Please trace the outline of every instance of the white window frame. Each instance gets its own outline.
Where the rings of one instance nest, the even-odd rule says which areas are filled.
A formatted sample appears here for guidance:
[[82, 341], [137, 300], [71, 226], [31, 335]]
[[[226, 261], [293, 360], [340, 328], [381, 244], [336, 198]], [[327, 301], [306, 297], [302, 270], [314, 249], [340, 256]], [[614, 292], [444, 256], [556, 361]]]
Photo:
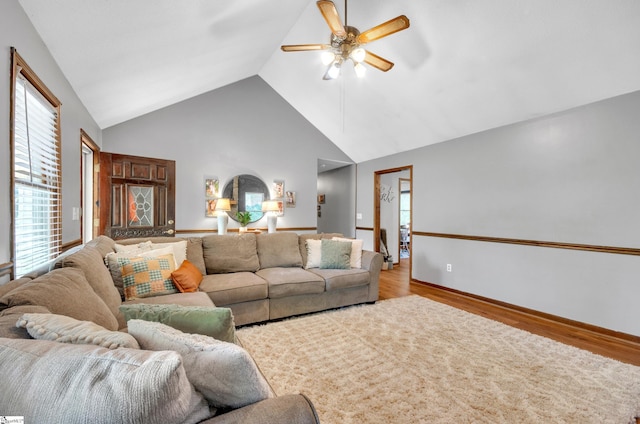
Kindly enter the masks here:
[[12, 230], [11, 235], [13, 254], [13, 278], [18, 278], [57, 257], [62, 249], [62, 222], [61, 209], [62, 183], [60, 117], [60, 102], [12, 47], [11, 105], [10, 109], [11, 175]]

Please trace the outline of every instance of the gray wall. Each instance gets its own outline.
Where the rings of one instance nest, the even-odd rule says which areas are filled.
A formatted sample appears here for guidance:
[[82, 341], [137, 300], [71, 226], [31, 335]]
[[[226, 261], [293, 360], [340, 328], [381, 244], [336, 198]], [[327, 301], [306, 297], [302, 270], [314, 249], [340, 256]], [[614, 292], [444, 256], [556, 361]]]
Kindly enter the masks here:
[[[413, 206], [413, 278], [619, 331], [640, 336], [640, 322], [635, 315], [640, 294], [640, 257], [634, 256], [458, 240], [421, 236], [415, 232], [430, 232], [636, 248], [640, 248], [640, 141], [640, 91], [560, 113], [380, 159], [358, 164], [357, 210], [364, 215], [358, 227], [373, 227], [372, 190], [374, 171], [408, 165], [414, 165]], [[446, 272], [446, 263], [452, 264], [452, 272]], [[360, 229], [359, 236], [367, 237]]]
[[[306, 120], [259, 77], [255, 76], [104, 130], [103, 135], [103, 151], [176, 160], [176, 230], [193, 230], [202, 231], [217, 228], [216, 218], [205, 218], [204, 187], [204, 176], [218, 176], [222, 186], [236, 174], [250, 174], [260, 177], [270, 188], [273, 180], [285, 180], [285, 190], [296, 191], [296, 207], [287, 209], [284, 216], [278, 218], [278, 228], [316, 227], [317, 159], [322, 158], [341, 161], [350, 161], [348, 157]], [[248, 227], [267, 227], [265, 218]], [[229, 228], [236, 228], [238, 224], [230, 220]]]
[[0, 235], [0, 263], [9, 262], [11, 257], [10, 235], [11, 231], [10, 172], [10, 144], [9, 140], [11, 55], [10, 48], [15, 47], [23, 58], [62, 103], [61, 118], [63, 181], [62, 205], [63, 211], [63, 242], [70, 242], [80, 239], [80, 221], [72, 221], [72, 207], [80, 207], [80, 128], [84, 129], [97, 144], [101, 143], [100, 129], [80, 101], [17, 1], [1, 1], [0, 6], [0, 132], [2, 139], [0, 146]]
[[355, 237], [355, 222], [354, 218], [355, 204], [355, 184], [356, 166], [351, 165], [318, 174], [317, 194], [325, 194], [325, 204], [321, 204], [321, 216], [317, 220], [317, 231], [320, 233], [341, 233], [347, 237]]

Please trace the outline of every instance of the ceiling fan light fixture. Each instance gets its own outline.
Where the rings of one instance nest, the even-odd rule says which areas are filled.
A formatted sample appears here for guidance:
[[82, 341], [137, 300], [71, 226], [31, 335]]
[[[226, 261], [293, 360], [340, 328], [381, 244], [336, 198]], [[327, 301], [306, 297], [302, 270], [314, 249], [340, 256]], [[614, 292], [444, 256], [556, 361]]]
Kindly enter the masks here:
[[366, 52], [363, 48], [359, 47], [353, 50], [350, 55], [351, 59], [355, 62], [358, 63], [362, 62], [365, 58], [366, 54]]
[[357, 77], [362, 78], [366, 72], [366, 68], [363, 63], [384, 72], [389, 71], [395, 64], [364, 49], [360, 46], [409, 28], [410, 22], [406, 15], [401, 15], [361, 33], [357, 28], [347, 25], [346, 15], [347, 11], [347, 1], [345, 0], [345, 21], [343, 26], [334, 3], [330, 0], [318, 0], [317, 5], [326, 22], [331, 30], [330, 44], [318, 44], [284, 45], [280, 49], [286, 52], [324, 50], [321, 56], [322, 63], [329, 66], [323, 78], [325, 80], [339, 78], [342, 63], [350, 59], [353, 63]]
[[324, 51], [321, 55], [321, 61], [324, 65], [328, 65], [335, 61], [336, 57], [336, 56], [333, 52], [329, 51]]
[[335, 61], [328, 69], [326, 75], [329, 78], [324, 78], [327, 79], [335, 79], [339, 77], [340, 76], [341, 68], [341, 64], [339, 61]]

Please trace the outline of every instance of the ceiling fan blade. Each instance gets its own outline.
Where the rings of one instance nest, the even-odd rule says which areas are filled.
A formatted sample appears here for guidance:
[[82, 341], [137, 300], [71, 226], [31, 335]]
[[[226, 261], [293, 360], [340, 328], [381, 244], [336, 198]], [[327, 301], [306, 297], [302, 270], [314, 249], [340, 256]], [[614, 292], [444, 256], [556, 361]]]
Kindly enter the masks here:
[[383, 58], [368, 51], [366, 51], [365, 59], [362, 61], [384, 72], [389, 71], [395, 64]]
[[298, 45], [282, 45], [281, 50], [286, 52], [307, 51], [321, 50], [325, 50], [330, 48], [330, 46], [325, 44], [302, 44]]
[[341, 38], [345, 38], [347, 34], [345, 29], [343, 25], [340, 20], [338, 13], [334, 4], [332, 1], [324, 0], [317, 1], [317, 5], [325, 20], [330, 28], [332, 33], [337, 37]]
[[357, 40], [358, 43], [363, 44], [382, 38], [410, 27], [410, 21], [404, 14], [395, 18], [374, 27], [358, 35]]

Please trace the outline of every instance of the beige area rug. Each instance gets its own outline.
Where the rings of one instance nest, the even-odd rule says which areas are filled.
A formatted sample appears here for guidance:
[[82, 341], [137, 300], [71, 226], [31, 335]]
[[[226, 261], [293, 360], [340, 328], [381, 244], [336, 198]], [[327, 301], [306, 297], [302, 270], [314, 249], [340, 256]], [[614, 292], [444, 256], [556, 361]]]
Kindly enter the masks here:
[[323, 424], [365, 423], [635, 423], [634, 416], [640, 414], [640, 368], [603, 357], [417, 296], [410, 296], [366, 305], [336, 310], [238, 330], [238, 335], [278, 394], [303, 393], [311, 397]]

